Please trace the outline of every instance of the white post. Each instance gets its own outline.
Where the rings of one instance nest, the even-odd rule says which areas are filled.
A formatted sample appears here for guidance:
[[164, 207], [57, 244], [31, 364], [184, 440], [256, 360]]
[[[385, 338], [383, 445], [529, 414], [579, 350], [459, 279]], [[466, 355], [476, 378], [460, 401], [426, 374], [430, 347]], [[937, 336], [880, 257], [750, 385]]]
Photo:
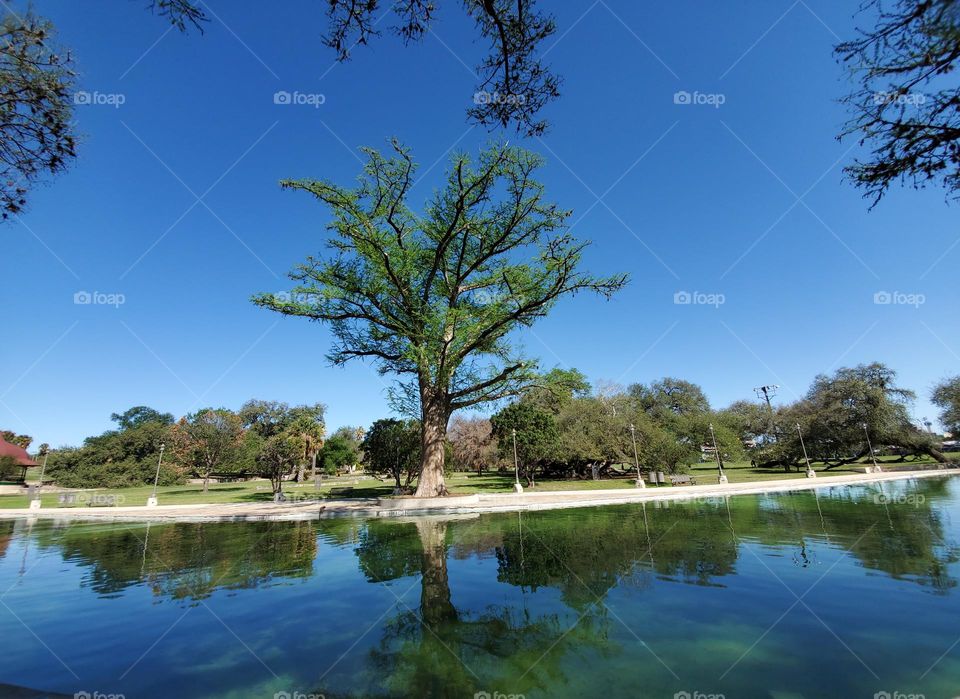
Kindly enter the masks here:
[[512, 428], [512, 436], [515, 465], [515, 482], [514, 489], [516, 493], [523, 493], [523, 488], [519, 481], [519, 473], [516, 440], [516, 430]]
[[639, 464], [638, 455], [635, 438], [635, 426], [631, 423], [630, 428], [631, 436], [635, 458], [636, 470], [637, 472], [636, 487], [641, 488], [645, 488], [645, 484], [642, 479]]
[[160, 445], [158, 463], [156, 471], [154, 486], [152, 494], [147, 501], [147, 507], [154, 507], [158, 505], [157, 491], [159, 476], [165, 445], [166, 444], [162, 443]]
[[723, 470], [720, 455], [715, 437], [714, 429], [711, 422], [709, 425], [709, 430], [711, 434], [713, 444], [715, 451], [715, 456], [718, 467], [718, 483], [723, 484], [729, 482]]
[[796, 427], [801, 444], [802, 449], [807, 468], [806, 475], [807, 478], [815, 478], [816, 474], [813, 470], [808, 457], [803, 440], [802, 433], [799, 423], [796, 423]]
[[873, 472], [881, 472], [881, 468], [877, 463], [875, 455], [869, 435], [867, 423], [863, 423], [863, 427], [865, 432], [872, 461], [873, 465]]
[[48, 453], [45, 453], [43, 463], [41, 467], [40, 477], [35, 496], [29, 503], [29, 509], [33, 510], [37, 509], [41, 509], [42, 506], [40, 493], [42, 488], [44, 472], [48, 457]]

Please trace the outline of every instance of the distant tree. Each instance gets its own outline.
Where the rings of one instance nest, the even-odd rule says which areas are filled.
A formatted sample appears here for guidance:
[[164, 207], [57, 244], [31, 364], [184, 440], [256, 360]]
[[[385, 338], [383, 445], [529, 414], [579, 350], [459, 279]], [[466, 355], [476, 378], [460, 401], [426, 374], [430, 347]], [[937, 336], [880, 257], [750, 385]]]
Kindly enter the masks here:
[[186, 469], [203, 479], [203, 492], [207, 493], [209, 478], [214, 472], [224, 469], [236, 456], [241, 445], [243, 436], [243, 425], [239, 416], [228, 409], [213, 409], [207, 408], [181, 418], [171, 429], [175, 459]]
[[[559, 96], [560, 79], [542, 64], [542, 43], [557, 30], [552, 17], [536, 11], [537, 0], [466, 0], [463, 5], [467, 13], [475, 22], [479, 37], [489, 45], [489, 55], [477, 66], [478, 81], [472, 107], [466, 112], [471, 121], [484, 126], [514, 126], [519, 133], [530, 136], [543, 134], [549, 124], [538, 115], [548, 103]], [[382, 17], [378, 2], [374, 0], [329, 0], [328, 13], [331, 25], [323, 43], [336, 51], [339, 60], [346, 61], [355, 46], [365, 45], [380, 32], [375, 28]], [[430, 31], [435, 18], [436, 6], [427, 0], [402, 0], [391, 7], [399, 22], [394, 29], [406, 44], [419, 41]]]
[[397, 491], [405, 488], [409, 488], [413, 480], [417, 477], [420, 464], [420, 427], [414, 420], [382, 419], [374, 422], [367, 432], [361, 445], [364, 461], [371, 473], [385, 473], [393, 477]]
[[846, 167], [845, 172], [875, 205], [895, 181], [907, 181], [917, 188], [936, 181], [954, 198], [960, 188], [960, 89], [954, 78], [960, 59], [960, 10], [955, 0], [866, 0], [861, 7], [873, 24], [856, 38], [838, 45], [836, 50], [839, 60], [850, 68], [857, 85], [844, 100], [852, 115], [839, 137], [854, 136], [870, 149], [869, 158]]
[[361, 461], [362, 457], [360, 449], [360, 442], [357, 438], [357, 431], [349, 427], [341, 427], [328, 438], [321, 451], [320, 458], [324, 471], [329, 474], [335, 474], [353, 467]]
[[492, 433], [498, 444], [500, 456], [512, 462], [514, 458], [514, 430], [519, 475], [526, 479], [528, 486], [534, 486], [536, 470], [551, 458], [559, 436], [559, 432], [553, 415], [527, 402], [517, 401], [507, 406], [491, 417]]
[[668, 377], [647, 384], [635, 384], [628, 389], [630, 394], [638, 400], [641, 407], [649, 416], [661, 425], [670, 425], [676, 418], [707, 414], [710, 410], [709, 402], [700, 386], [685, 380]]
[[18, 434], [9, 430], [0, 430], [0, 436], [5, 441], [25, 449], [27, 449], [34, 439], [30, 435]]
[[[243, 463], [250, 463], [258, 473], [270, 478], [276, 499], [282, 499], [282, 481], [289, 473], [289, 468], [302, 467], [306, 459], [311, 458], [322, 439], [325, 407], [321, 404], [290, 406], [283, 402], [254, 399], [246, 402], [238, 412], [242, 424], [250, 433], [241, 450], [247, 454]], [[290, 450], [294, 447], [299, 450], [294, 456], [290, 457]]]
[[960, 376], [955, 376], [942, 381], [933, 389], [931, 401], [941, 409], [940, 420], [946, 430], [955, 437], [960, 436]]
[[24, 468], [13, 457], [4, 455], [0, 457], [0, 481], [19, 481]]
[[352, 191], [324, 181], [286, 181], [283, 186], [309, 192], [334, 210], [332, 258], [325, 261], [310, 258], [289, 275], [299, 283], [292, 298], [260, 293], [253, 302], [286, 315], [300, 316], [329, 323], [337, 342], [327, 357], [336, 365], [357, 358], [371, 358], [382, 370], [407, 379], [393, 395], [409, 414], [419, 414], [422, 426], [422, 465], [417, 494], [426, 497], [444, 493], [444, 458], [447, 424], [453, 411], [514, 396], [534, 378], [533, 363], [516, 355], [506, 336], [546, 315], [559, 299], [585, 290], [609, 296], [626, 284], [626, 277], [596, 278], [578, 271], [585, 246], [564, 229], [569, 213], [544, 200], [543, 187], [532, 177], [542, 162], [538, 156], [514, 147], [496, 146], [482, 153], [475, 166], [466, 155], [455, 156], [446, 182], [422, 216], [411, 211], [406, 201], [416, 170], [407, 150], [395, 143], [396, 158], [387, 159], [371, 149], [359, 188]]
[[121, 413], [115, 413], [111, 414], [111, 420], [117, 423], [121, 430], [125, 430], [137, 427], [150, 422], [155, 422], [164, 425], [170, 425], [174, 423], [174, 416], [170, 413], [162, 413], [154, 409], [147, 406], [136, 406]]
[[536, 378], [528, 389], [524, 393], [524, 399], [554, 414], [558, 413], [562, 407], [577, 397], [585, 397], [589, 395], [591, 387], [584, 374], [575, 368], [567, 369], [555, 368]]
[[454, 416], [447, 434], [452, 447], [453, 457], [458, 467], [467, 470], [475, 471], [481, 476], [485, 467], [489, 468], [495, 465], [497, 458], [497, 447], [492, 435], [492, 427], [489, 419], [481, 417], [465, 418], [459, 416]]

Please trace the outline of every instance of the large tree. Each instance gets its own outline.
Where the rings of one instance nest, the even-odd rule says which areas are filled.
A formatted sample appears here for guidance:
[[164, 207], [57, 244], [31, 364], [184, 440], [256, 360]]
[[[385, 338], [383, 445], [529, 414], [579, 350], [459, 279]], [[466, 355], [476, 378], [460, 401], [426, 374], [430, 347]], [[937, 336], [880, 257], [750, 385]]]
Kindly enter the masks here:
[[383, 473], [391, 475], [394, 479], [397, 491], [409, 487], [418, 474], [420, 463], [420, 429], [416, 421], [389, 418], [375, 421], [365, 435], [362, 445], [363, 457], [368, 469], [374, 473]]
[[960, 89], [954, 76], [960, 57], [960, 8], [955, 0], [866, 0], [862, 11], [872, 25], [856, 38], [841, 44], [835, 49], [841, 62], [850, 68], [855, 84], [853, 90], [844, 100], [852, 114], [840, 137], [855, 136], [869, 149], [866, 157], [844, 169], [875, 205], [893, 183], [903, 180], [919, 188], [931, 182], [942, 184], [953, 197], [960, 189]]
[[609, 297], [626, 283], [625, 274], [601, 279], [579, 271], [585, 243], [577, 240], [565, 229], [570, 212], [545, 199], [543, 186], [533, 177], [543, 162], [539, 156], [516, 147], [497, 145], [481, 153], [476, 163], [464, 154], [455, 155], [445, 181], [421, 214], [414, 213], [407, 201], [416, 168], [407, 149], [394, 142], [394, 156], [388, 159], [371, 148], [359, 186], [352, 190], [324, 180], [284, 181], [282, 186], [310, 193], [333, 210], [329, 258], [309, 258], [289, 275], [298, 284], [290, 295], [259, 294], [253, 302], [286, 315], [300, 316], [329, 323], [337, 342], [327, 356], [336, 365], [357, 358], [371, 358], [382, 371], [404, 378], [393, 398], [416, 408], [421, 420], [422, 466], [417, 492], [420, 497], [446, 493], [443, 474], [445, 436], [450, 415], [456, 410], [507, 398], [520, 390], [533, 378], [534, 363], [517, 355], [508, 339], [510, 332], [544, 317], [560, 298], [588, 290]]
[[176, 460], [185, 468], [203, 480], [203, 493], [207, 492], [209, 479], [214, 472], [223, 468], [237, 456], [243, 439], [243, 427], [241, 419], [236, 413], [224, 408], [217, 409], [207, 408], [181, 418], [171, 429]]

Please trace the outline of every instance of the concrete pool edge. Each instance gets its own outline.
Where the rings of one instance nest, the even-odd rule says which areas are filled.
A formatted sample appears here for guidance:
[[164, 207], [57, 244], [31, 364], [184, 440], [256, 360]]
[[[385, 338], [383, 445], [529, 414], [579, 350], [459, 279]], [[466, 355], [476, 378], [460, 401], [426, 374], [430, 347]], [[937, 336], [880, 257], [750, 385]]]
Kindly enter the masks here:
[[679, 486], [664, 488], [622, 489], [485, 494], [447, 498], [432, 498], [422, 505], [406, 498], [404, 507], [386, 506], [376, 498], [275, 503], [249, 503], [87, 508], [0, 509], [0, 519], [38, 519], [110, 522], [115, 521], [190, 522], [298, 521], [337, 517], [373, 518], [475, 514], [490, 512], [533, 511], [648, 502], [681, 501], [709, 498], [806, 490], [849, 485], [860, 485], [918, 478], [960, 476], [960, 468], [950, 468], [819, 477], [814, 479], [782, 479], [744, 483]]

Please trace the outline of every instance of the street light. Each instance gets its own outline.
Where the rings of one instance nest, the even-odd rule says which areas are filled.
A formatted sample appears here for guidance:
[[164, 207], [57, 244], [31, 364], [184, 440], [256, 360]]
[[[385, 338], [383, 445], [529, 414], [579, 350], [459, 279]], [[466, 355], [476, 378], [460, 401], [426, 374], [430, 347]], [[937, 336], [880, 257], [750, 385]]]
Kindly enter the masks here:
[[713, 426], [711, 422], [709, 425], [709, 430], [711, 434], [713, 446], [715, 451], [715, 456], [718, 467], [718, 483], [727, 483], [728, 481], [727, 477], [724, 472], [722, 466], [722, 462], [716, 440]]
[[516, 493], [523, 493], [523, 488], [519, 481], [519, 473], [517, 452], [516, 439], [516, 430], [512, 428], [512, 436], [515, 467], [515, 482], [514, 489]]
[[636, 487], [641, 488], [645, 488], [645, 484], [642, 479], [639, 464], [638, 455], [635, 437], [635, 427], [632, 423], [630, 426], [630, 430], [634, 453], [637, 474]]
[[863, 423], [862, 426], [865, 432], [870, 453], [873, 465], [874, 472], [881, 472], [882, 469], [878, 466], [875, 455], [870, 438], [867, 423]]
[[148, 499], [147, 504], [148, 507], [154, 507], [158, 505], [157, 492], [158, 482], [162, 459], [165, 447], [165, 443], [161, 443], [159, 449], [159, 455], [155, 478], [154, 486], [152, 494]]
[[805, 447], [800, 426], [800, 424], [796, 422], [796, 427], [800, 441], [804, 457], [807, 467], [806, 477], [811, 478], [815, 478], [816, 474], [813, 470], [810, 463]]

